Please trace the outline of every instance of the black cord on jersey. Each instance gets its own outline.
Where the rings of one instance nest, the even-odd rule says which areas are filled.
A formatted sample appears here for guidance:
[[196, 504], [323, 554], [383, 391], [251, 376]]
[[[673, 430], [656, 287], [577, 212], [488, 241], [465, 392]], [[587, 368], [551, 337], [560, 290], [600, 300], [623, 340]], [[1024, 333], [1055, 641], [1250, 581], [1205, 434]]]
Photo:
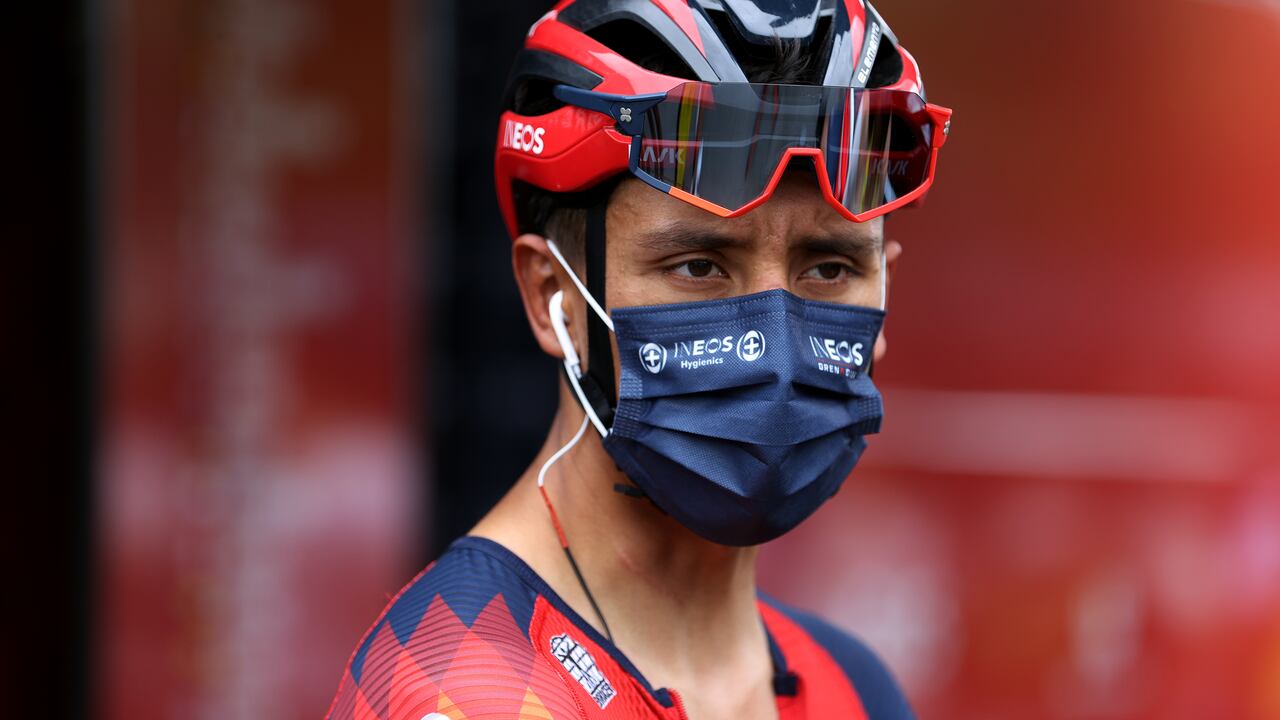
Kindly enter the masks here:
[[587, 583], [571, 551], [566, 543], [562, 547], [569, 562], [580, 585], [587, 597], [594, 611], [601, 623], [605, 635], [610, 642], [614, 642], [613, 636], [606, 620], [601, 610], [589, 588]]
[[539, 486], [539, 491], [548, 509], [550, 517], [562, 548], [581, 587], [586, 595], [603, 628], [605, 635], [612, 644], [614, 640], [610, 628], [571, 551], [565, 534], [549, 496], [546, 491], [545, 487]]

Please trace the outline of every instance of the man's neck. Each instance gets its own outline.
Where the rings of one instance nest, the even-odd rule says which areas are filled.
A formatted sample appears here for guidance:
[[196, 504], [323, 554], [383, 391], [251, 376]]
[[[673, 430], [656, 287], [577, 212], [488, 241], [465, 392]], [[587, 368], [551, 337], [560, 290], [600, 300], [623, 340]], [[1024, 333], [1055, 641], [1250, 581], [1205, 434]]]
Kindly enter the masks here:
[[[697, 682], [704, 685], [747, 678], [769, 681], [767, 644], [755, 602], [755, 548], [733, 548], [709, 542], [690, 532], [647, 500], [623, 495], [613, 490], [614, 483], [630, 483], [605, 452], [594, 429], [589, 426], [578, 444], [547, 471], [545, 486], [575, 558], [617, 645], [656, 686]], [[583, 418], [575, 406], [562, 404], [544, 448], [505, 498], [471, 532], [501, 542], [528, 563], [569, 605], [600, 631], [604, 628], [562, 550], [547, 509], [537, 488], [537, 475], [545, 460], [571, 440]]]

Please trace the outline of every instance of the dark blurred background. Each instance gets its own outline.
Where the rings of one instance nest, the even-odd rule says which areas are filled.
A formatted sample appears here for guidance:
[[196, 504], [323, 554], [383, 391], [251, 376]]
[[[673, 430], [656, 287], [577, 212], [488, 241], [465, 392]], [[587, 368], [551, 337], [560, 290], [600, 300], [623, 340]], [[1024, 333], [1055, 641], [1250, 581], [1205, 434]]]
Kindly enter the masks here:
[[[50, 598], [20, 617], [5, 675], [39, 699], [39, 715], [121, 718], [316, 718], [326, 709], [349, 653], [389, 596], [497, 500], [534, 455], [553, 410], [556, 369], [533, 345], [515, 289], [492, 186], [492, 154], [505, 74], [526, 29], [550, 3], [377, 0], [101, 0], [70, 4], [36, 89], [61, 120], [42, 129], [58, 151], [44, 155], [18, 239], [56, 234], [73, 253], [51, 284], [73, 308], [56, 317], [60, 419], [73, 425], [49, 451], [63, 476], [36, 504], [61, 510], [31, 585]], [[889, 355], [878, 378], [886, 394], [887, 422], [851, 481], [816, 517], [763, 553], [762, 587], [867, 638], [897, 672], [922, 719], [1280, 719], [1280, 82], [1280, 4], [1269, 0], [1151, 0], [1054, 2], [882, 0], [876, 6], [920, 62], [931, 99], [957, 111], [927, 206], [894, 214], [885, 229], [907, 249], [890, 298]], [[29, 424], [53, 427], [47, 410]]]

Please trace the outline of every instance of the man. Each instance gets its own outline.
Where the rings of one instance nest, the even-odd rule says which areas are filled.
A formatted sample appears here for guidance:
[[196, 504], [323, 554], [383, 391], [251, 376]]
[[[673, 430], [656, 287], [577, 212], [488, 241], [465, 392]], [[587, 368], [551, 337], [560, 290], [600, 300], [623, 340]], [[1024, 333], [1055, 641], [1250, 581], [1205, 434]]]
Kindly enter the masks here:
[[566, 0], [534, 25], [516, 62], [500, 127], [496, 165], [500, 205], [513, 237], [512, 262], [531, 328], [542, 350], [563, 361], [559, 407], [543, 449], [499, 505], [397, 596], [356, 649], [329, 714], [334, 718], [692, 718], [696, 720], [798, 718], [911, 718], [910, 707], [887, 670], [863, 644], [809, 615], [757, 596], [754, 571], [756, 546], [793, 528], [839, 488], [880, 423], [881, 403], [869, 373], [886, 351], [881, 327], [889, 274], [902, 248], [883, 240], [883, 215], [920, 198], [932, 182], [936, 154], [949, 128], [950, 110], [925, 103], [918, 68], [871, 6], [851, 0]]

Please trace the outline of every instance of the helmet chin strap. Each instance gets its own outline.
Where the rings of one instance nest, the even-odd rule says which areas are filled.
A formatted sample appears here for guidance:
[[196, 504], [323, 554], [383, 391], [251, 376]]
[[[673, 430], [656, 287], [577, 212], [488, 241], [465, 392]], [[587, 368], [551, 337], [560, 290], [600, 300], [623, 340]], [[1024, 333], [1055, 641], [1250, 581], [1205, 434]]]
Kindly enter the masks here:
[[885, 312], [887, 301], [887, 250], [882, 246], [880, 272], [880, 302], [879, 309]]
[[605, 202], [598, 202], [589, 207], [586, 228], [586, 285], [580, 280], [552, 238], [547, 239], [548, 248], [570, 278], [593, 312], [587, 314], [587, 355], [586, 371], [574, 373], [566, 369], [566, 375], [580, 403], [603, 437], [612, 426], [616, 402], [616, 385], [611, 338], [613, 327], [612, 321], [597, 299], [605, 299]]
[[[613, 324], [601, 307], [597, 304], [595, 313], [587, 319], [588, 339], [588, 375], [595, 388], [593, 401], [603, 406], [596, 409], [602, 421], [611, 427], [617, 402], [612, 343]], [[588, 296], [606, 301], [606, 260], [605, 249], [607, 200], [601, 200], [588, 207], [585, 238], [586, 266]]]

